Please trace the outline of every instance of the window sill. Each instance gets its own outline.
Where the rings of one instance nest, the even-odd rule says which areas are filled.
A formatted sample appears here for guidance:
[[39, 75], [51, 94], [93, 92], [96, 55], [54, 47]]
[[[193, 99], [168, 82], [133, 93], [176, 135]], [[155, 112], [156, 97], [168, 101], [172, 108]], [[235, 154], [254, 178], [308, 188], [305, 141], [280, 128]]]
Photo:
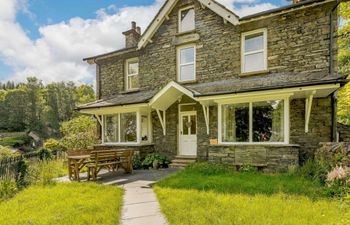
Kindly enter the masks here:
[[189, 80], [187, 81], [176, 81], [180, 84], [195, 84], [199, 82], [196, 80]]
[[196, 33], [196, 30], [194, 29], [192, 30], [191, 30], [183, 32], [179, 32], [174, 35], [176, 36], [183, 36], [184, 35]]
[[270, 72], [268, 69], [266, 70], [257, 71], [249, 72], [244, 72], [238, 75], [241, 77], [252, 76], [266, 74]]
[[136, 88], [138, 89], [127, 90], [120, 92], [122, 94], [126, 94], [138, 92], [140, 91], [140, 88]]

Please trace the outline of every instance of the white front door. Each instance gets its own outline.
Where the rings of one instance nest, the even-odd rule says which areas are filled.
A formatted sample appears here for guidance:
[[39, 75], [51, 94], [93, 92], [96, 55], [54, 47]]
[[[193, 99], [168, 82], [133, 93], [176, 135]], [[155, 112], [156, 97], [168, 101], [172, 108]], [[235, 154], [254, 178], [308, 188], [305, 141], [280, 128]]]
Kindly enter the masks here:
[[179, 155], [197, 156], [197, 119], [196, 112], [190, 111], [192, 112], [182, 112], [178, 115], [180, 115], [180, 119], [179, 150]]

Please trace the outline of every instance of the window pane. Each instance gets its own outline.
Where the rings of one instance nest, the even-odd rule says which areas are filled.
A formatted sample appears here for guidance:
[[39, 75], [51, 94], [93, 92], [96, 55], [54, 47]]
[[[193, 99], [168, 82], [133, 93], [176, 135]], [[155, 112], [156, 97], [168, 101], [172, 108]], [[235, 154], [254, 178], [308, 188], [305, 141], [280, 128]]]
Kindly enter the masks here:
[[185, 135], [188, 135], [188, 131], [189, 125], [188, 116], [183, 116], [182, 119], [182, 131], [183, 133], [181, 134]]
[[142, 115], [141, 118], [141, 140], [144, 141], [149, 141], [149, 125], [148, 116], [146, 115]]
[[191, 80], [195, 80], [194, 71], [194, 66], [192, 63], [191, 65], [181, 66], [180, 69], [180, 80], [182, 81]]
[[196, 133], [196, 125], [197, 127], [196, 122], [196, 117], [195, 115], [191, 115], [190, 118], [190, 127], [191, 135], [195, 135]]
[[120, 115], [120, 130], [121, 142], [136, 142], [137, 138], [136, 131], [136, 113], [124, 113]]
[[133, 75], [135, 76], [129, 76], [128, 79], [128, 89], [132, 89], [139, 88], [139, 82], [138, 75]]
[[104, 142], [118, 142], [118, 115], [115, 115], [111, 116], [105, 116], [104, 123]]
[[245, 61], [244, 70], [245, 72], [249, 72], [263, 70], [265, 69], [264, 62], [264, 53], [256, 53], [254, 54], [250, 54], [245, 56]]
[[222, 106], [222, 142], [249, 142], [249, 106], [248, 102], [243, 104], [225, 105]]
[[194, 104], [191, 104], [187, 105], [180, 105], [180, 110], [181, 112], [190, 111], [196, 111], [196, 105]]
[[191, 9], [189, 9], [181, 11], [181, 22], [180, 27], [181, 25], [180, 31], [183, 32], [193, 30], [195, 29], [195, 25], [194, 10], [193, 8]]
[[275, 101], [259, 102], [253, 103], [253, 142], [284, 142], [284, 107], [283, 100], [277, 100]]
[[128, 72], [129, 76], [131, 74], [138, 74], [139, 70], [139, 63], [137, 62], [132, 62], [131, 64], [131, 61], [128, 65]]
[[192, 47], [190, 48], [181, 49], [180, 51], [180, 64], [193, 63], [194, 61], [194, 47]]
[[260, 33], [251, 35], [245, 37], [245, 52], [247, 52], [259, 50], [263, 50], [264, 48], [264, 42], [263, 33]]

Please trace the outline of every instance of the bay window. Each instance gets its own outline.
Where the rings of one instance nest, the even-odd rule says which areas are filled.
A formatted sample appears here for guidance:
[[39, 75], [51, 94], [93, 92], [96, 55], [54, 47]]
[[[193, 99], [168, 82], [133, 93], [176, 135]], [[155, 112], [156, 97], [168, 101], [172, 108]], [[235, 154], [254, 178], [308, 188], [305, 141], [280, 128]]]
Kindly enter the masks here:
[[246, 73], [257, 72], [267, 70], [267, 33], [266, 29], [260, 29], [255, 31], [247, 32], [242, 34], [242, 57], [241, 59], [242, 63], [241, 67], [242, 73]]
[[288, 141], [286, 137], [287, 135], [289, 123], [288, 124], [289, 117], [288, 119], [289, 99], [278, 99], [276, 100], [253, 101], [242, 103], [231, 103], [219, 104], [219, 141], [222, 143], [287, 143]]
[[150, 117], [148, 112], [142, 113], [144, 112], [128, 112], [124, 113], [119, 113], [111, 115], [103, 115], [103, 143], [135, 143], [133, 144], [140, 143], [148, 143], [151, 141], [150, 136]]

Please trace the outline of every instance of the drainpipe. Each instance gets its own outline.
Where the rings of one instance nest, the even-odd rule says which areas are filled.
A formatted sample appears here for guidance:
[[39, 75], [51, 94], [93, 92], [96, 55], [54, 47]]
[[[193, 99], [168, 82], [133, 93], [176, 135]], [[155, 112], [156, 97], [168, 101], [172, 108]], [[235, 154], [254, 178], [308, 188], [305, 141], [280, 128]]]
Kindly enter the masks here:
[[[333, 21], [334, 19], [334, 13], [337, 8], [342, 1], [343, 0], [337, 0], [337, 2], [330, 12], [330, 34], [329, 53], [329, 72], [330, 76], [334, 76], [334, 56], [333, 51], [334, 33], [335, 29]], [[331, 142], [333, 142], [336, 140], [337, 130], [337, 101], [336, 92], [331, 95], [332, 119], [331, 137]]]
[[94, 63], [96, 64], [96, 97], [97, 99], [95, 100], [100, 100], [101, 96], [100, 89], [100, 64], [97, 63], [96, 59], [94, 59]]

